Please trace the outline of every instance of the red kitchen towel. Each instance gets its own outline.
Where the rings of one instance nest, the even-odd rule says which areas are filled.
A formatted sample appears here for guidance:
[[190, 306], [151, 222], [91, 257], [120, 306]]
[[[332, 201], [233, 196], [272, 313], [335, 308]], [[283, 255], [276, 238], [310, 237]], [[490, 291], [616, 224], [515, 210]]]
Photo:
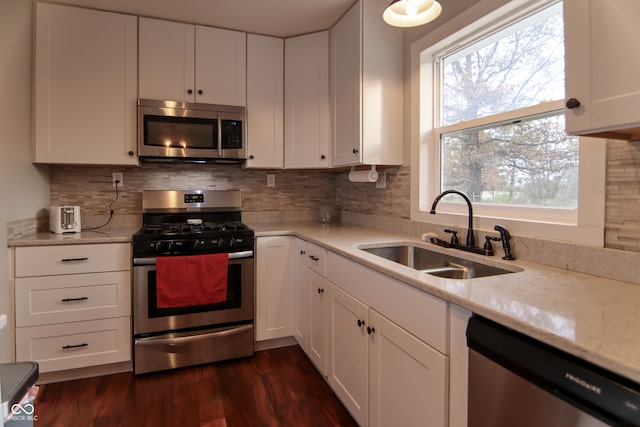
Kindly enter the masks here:
[[188, 256], [169, 256], [156, 258], [156, 286], [157, 296], [156, 300], [158, 308], [171, 308], [212, 304], [226, 301], [227, 290], [228, 254], [221, 254], [212, 254]]

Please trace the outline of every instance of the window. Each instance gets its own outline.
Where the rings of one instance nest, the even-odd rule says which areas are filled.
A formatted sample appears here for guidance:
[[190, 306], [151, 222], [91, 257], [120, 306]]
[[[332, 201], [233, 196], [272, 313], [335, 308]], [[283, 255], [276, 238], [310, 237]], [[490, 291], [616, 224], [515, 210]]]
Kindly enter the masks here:
[[426, 216], [434, 196], [447, 189], [455, 189], [466, 193], [473, 202], [479, 228], [491, 230], [498, 221], [508, 221], [513, 233], [602, 245], [603, 236], [604, 196], [604, 142], [567, 135], [564, 129], [564, 34], [561, 2], [534, 2], [523, 0], [496, 12], [436, 43], [425, 40], [414, 45], [414, 55], [419, 65], [420, 125], [416, 160], [412, 166], [412, 189], [412, 218], [450, 225], [455, 216], [466, 215], [466, 206], [453, 194], [438, 204], [438, 217]]

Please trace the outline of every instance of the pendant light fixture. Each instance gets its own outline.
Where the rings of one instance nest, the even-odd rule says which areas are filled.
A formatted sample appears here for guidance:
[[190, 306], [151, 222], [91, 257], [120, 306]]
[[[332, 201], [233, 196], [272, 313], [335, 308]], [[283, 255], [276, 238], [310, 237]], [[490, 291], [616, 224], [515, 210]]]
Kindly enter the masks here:
[[435, 19], [440, 15], [442, 8], [439, 2], [435, 0], [394, 0], [385, 10], [383, 14], [383, 19], [387, 24], [398, 27], [413, 27], [425, 24]]

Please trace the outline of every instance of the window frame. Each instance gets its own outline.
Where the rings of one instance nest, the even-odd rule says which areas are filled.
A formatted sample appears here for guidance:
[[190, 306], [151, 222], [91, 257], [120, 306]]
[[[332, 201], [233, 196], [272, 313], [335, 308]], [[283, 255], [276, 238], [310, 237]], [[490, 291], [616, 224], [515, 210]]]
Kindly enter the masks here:
[[[440, 134], [453, 127], [460, 129], [460, 124], [444, 126], [438, 129], [434, 127], [438, 89], [438, 69], [435, 65], [436, 55], [453, 46], [474, 41], [557, 1], [553, 0], [534, 1], [530, 0], [516, 0], [496, 9], [494, 0], [483, 0], [411, 45], [411, 113], [411, 220], [466, 228], [467, 218], [467, 206], [463, 203], [442, 201], [438, 204], [437, 215], [428, 214], [433, 200], [440, 192]], [[580, 137], [579, 183], [577, 211], [540, 208], [528, 208], [502, 205], [474, 204], [474, 229], [493, 230], [493, 226], [498, 223], [507, 226], [513, 234], [545, 239], [561, 240], [600, 247], [604, 245], [605, 182], [606, 162], [606, 140]], [[558, 100], [514, 111], [528, 115], [546, 112], [552, 109], [564, 109], [564, 100]], [[512, 112], [471, 120], [464, 124], [467, 127], [496, 122], [498, 117], [510, 118]]]

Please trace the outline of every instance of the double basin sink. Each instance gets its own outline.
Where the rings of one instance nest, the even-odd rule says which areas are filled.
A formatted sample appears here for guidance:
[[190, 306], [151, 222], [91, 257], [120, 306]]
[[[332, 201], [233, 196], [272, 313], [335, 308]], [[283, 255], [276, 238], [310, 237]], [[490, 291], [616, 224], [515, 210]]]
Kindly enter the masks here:
[[434, 276], [451, 279], [468, 279], [514, 273], [522, 270], [516, 267], [509, 270], [491, 265], [435, 251], [411, 243], [392, 243], [386, 246], [377, 245], [363, 245], [358, 248], [364, 251]]

